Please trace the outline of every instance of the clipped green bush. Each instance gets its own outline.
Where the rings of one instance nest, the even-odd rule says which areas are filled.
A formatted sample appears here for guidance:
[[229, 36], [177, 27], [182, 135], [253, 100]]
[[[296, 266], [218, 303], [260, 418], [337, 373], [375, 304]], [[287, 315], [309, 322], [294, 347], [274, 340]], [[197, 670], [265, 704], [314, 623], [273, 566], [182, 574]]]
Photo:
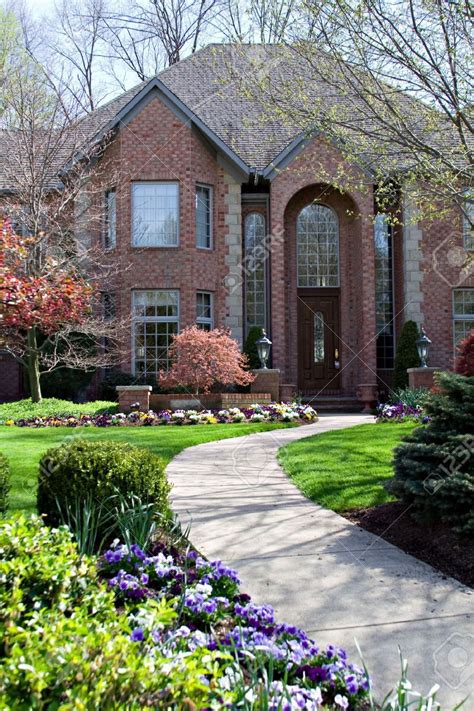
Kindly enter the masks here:
[[262, 335], [262, 328], [255, 326], [249, 330], [244, 346], [244, 352], [247, 356], [250, 369], [258, 369], [261, 367], [257, 349], [256, 342]]
[[148, 501], [153, 503], [157, 512], [167, 516], [169, 509], [168, 495], [170, 490], [165, 473], [165, 461], [148, 450], [135, 447], [127, 443], [120, 443], [109, 441], [90, 441], [83, 439], [78, 439], [47, 451], [40, 462], [37, 500], [38, 512], [47, 516], [47, 522], [51, 525], [56, 525], [61, 522], [60, 510], [64, 512], [71, 506], [76, 506], [78, 500], [94, 499], [100, 503], [118, 494], [139, 496], [143, 502]]
[[397, 346], [394, 364], [394, 379], [393, 386], [394, 390], [408, 388], [408, 379], [407, 368], [418, 367], [420, 363], [416, 342], [420, 335], [417, 324], [413, 321], [409, 320], [404, 325], [401, 331]]
[[118, 408], [117, 403], [109, 401], [95, 401], [84, 403], [75, 403], [68, 400], [53, 398], [44, 398], [40, 403], [34, 403], [29, 399], [0, 404], [0, 423], [10, 420], [27, 419], [37, 417], [63, 416], [98, 415], [104, 413], [112, 413], [117, 412]]
[[10, 488], [10, 470], [8, 461], [6, 457], [0, 452], [0, 515], [4, 515], [8, 509], [9, 494]]
[[474, 437], [472, 424], [474, 420], [474, 377], [466, 377], [453, 373], [446, 372], [437, 374], [438, 392], [429, 394], [423, 406], [431, 422], [425, 427], [415, 429], [394, 451], [395, 478], [387, 485], [391, 492], [405, 503], [410, 504], [420, 517], [433, 521], [443, 521], [460, 533], [470, 535], [474, 534]]

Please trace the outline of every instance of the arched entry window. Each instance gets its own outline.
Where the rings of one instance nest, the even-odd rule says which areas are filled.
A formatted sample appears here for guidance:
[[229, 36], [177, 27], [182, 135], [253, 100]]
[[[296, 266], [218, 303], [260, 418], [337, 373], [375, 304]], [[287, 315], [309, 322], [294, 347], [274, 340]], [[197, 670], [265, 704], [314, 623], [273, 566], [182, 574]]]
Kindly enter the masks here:
[[326, 206], [318, 204], [311, 204], [302, 209], [297, 218], [296, 232], [297, 240], [297, 261], [298, 287], [339, 287], [339, 240], [338, 219], [333, 210]]
[[258, 212], [252, 212], [247, 215], [244, 222], [245, 264], [245, 298], [246, 334], [254, 326], [266, 328], [266, 261], [267, 253], [265, 241], [265, 216]]

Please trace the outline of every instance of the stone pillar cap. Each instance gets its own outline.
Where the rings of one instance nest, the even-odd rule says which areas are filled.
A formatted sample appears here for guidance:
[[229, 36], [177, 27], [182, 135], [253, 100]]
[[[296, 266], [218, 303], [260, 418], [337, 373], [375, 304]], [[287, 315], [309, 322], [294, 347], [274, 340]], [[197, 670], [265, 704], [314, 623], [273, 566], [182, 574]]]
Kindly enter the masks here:
[[146, 391], [151, 392], [152, 390], [152, 386], [148, 385], [120, 385], [116, 386], [116, 391], [120, 392], [129, 391], [131, 392], [136, 391]]

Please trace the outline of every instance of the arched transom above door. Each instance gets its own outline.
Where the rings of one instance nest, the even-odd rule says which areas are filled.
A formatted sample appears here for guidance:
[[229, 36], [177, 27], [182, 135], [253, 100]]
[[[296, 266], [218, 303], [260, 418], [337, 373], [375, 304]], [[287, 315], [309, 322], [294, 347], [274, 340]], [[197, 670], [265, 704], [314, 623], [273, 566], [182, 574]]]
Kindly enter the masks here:
[[299, 288], [322, 288], [339, 286], [339, 229], [337, 216], [333, 210], [325, 205], [312, 203], [303, 208], [298, 215], [296, 225], [297, 255], [297, 275]]

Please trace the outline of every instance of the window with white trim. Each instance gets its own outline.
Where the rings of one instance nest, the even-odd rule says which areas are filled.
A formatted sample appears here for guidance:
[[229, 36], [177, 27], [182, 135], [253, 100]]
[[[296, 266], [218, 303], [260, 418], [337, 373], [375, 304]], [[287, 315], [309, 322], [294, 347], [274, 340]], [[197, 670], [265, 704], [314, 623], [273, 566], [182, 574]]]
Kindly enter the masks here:
[[266, 328], [266, 279], [268, 251], [266, 245], [266, 225], [265, 216], [259, 212], [252, 212], [245, 217], [244, 226], [244, 242], [245, 256], [244, 263], [245, 285], [245, 308], [246, 334], [254, 327]]
[[453, 290], [453, 335], [455, 348], [474, 328], [474, 288], [464, 288]]
[[168, 353], [172, 338], [179, 331], [179, 292], [175, 290], [134, 290], [132, 294], [133, 350], [133, 367], [135, 375], [145, 377], [151, 375], [155, 376], [159, 370], [166, 370], [169, 366], [169, 357]]
[[339, 287], [339, 234], [337, 214], [330, 208], [321, 204], [309, 204], [298, 215], [296, 228], [297, 244], [297, 261], [298, 287]]
[[105, 197], [105, 214], [104, 237], [104, 244], [106, 249], [113, 249], [116, 245], [116, 193], [115, 189], [106, 190]]
[[469, 251], [474, 251], [474, 190], [468, 189], [464, 191], [465, 199], [466, 197], [463, 207], [462, 225], [463, 227], [463, 241], [465, 249]]
[[134, 182], [132, 186], [132, 245], [138, 247], [173, 247], [178, 245], [179, 239], [179, 183], [157, 182]]
[[212, 187], [201, 185], [196, 185], [196, 247], [204, 249], [212, 249]]
[[211, 292], [196, 292], [196, 322], [198, 326], [204, 330], [212, 331], [213, 325], [213, 300]]

